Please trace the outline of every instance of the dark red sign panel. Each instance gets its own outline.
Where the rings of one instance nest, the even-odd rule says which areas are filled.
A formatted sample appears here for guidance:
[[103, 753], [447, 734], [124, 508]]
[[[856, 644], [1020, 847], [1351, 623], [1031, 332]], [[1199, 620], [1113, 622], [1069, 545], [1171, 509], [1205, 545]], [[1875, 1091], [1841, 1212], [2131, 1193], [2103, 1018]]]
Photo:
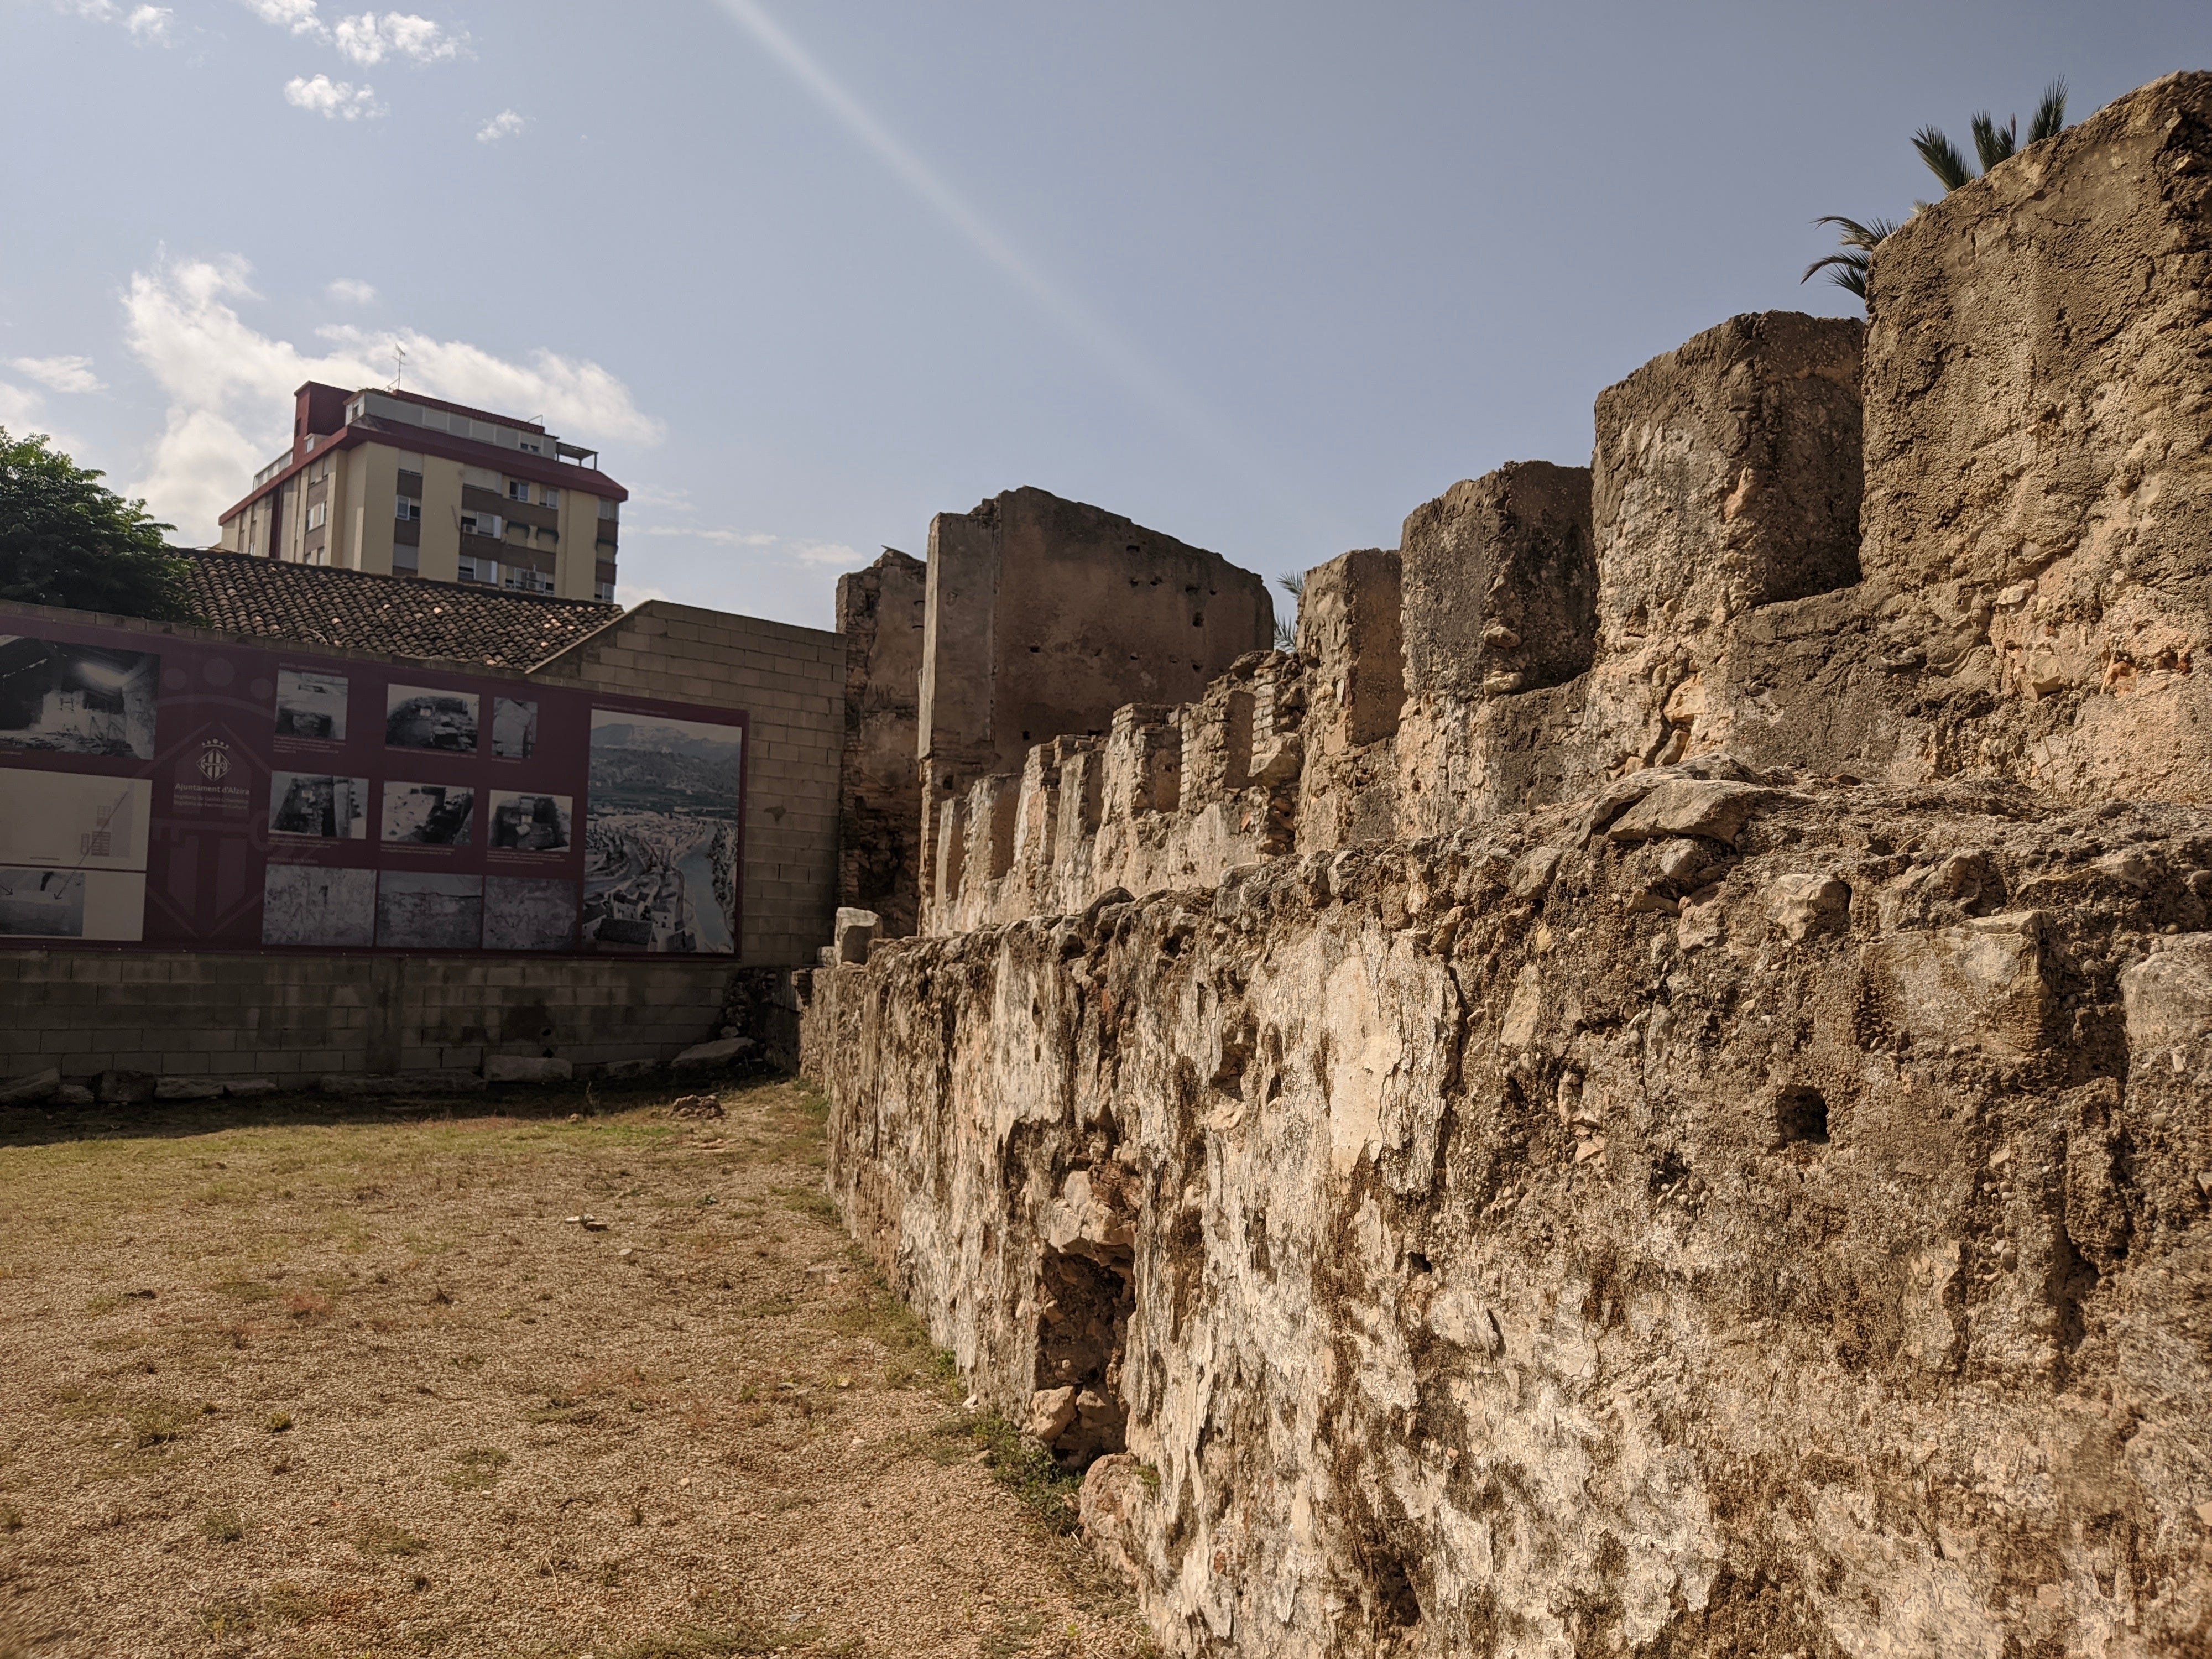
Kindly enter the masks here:
[[615, 697], [525, 682], [0, 617], [0, 943], [410, 951], [734, 952], [739, 933], [745, 714]]

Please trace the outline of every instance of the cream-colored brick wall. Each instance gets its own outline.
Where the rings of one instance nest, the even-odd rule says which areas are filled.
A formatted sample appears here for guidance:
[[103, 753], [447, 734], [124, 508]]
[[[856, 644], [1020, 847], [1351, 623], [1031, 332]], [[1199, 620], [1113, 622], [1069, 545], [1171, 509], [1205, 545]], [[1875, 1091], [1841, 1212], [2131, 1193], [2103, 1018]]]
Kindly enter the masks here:
[[819, 946], [830, 942], [836, 906], [839, 782], [843, 732], [844, 640], [837, 634], [658, 601], [647, 604], [549, 665], [543, 675], [629, 696], [748, 710], [750, 716], [740, 960], [758, 966], [808, 966]]

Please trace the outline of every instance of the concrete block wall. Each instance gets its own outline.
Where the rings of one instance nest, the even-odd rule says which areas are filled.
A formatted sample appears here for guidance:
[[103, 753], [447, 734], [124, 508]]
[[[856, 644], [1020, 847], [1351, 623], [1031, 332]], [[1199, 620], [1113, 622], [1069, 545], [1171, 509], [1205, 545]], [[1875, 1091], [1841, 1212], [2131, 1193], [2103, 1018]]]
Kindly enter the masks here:
[[78, 1079], [112, 1069], [173, 1076], [306, 1080], [326, 1073], [378, 1073], [441, 1068], [477, 1069], [488, 1054], [556, 1054], [584, 1066], [622, 1060], [666, 1060], [720, 1030], [735, 965], [723, 962], [249, 953], [9, 950], [0, 953], [0, 1079], [54, 1068]]
[[633, 696], [745, 709], [750, 716], [739, 961], [750, 965], [793, 966], [808, 963], [830, 937], [837, 900], [841, 762], [845, 738], [846, 642], [834, 633], [653, 600], [542, 665], [532, 677]]

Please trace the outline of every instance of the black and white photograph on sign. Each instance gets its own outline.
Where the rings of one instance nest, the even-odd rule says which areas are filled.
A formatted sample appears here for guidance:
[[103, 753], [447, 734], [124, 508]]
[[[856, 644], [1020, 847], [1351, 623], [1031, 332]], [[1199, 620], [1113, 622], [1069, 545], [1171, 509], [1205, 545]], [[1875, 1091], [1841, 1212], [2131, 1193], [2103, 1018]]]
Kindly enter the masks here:
[[143, 939], [146, 877], [143, 872], [0, 866], [0, 936], [128, 942]]
[[0, 773], [0, 864], [102, 870], [143, 870], [146, 867], [152, 793], [152, 781], [10, 768]]
[[594, 709], [592, 720], [581, 933], [586, 942], [603, 948], [685, 953], [730, 953], [735, 950], [738, 835], [742, 812], [743, 729], [735, 726]]
[[394, 684], [388, 687], [386, 741], [388, 747], [417, 749], [471, 754], [477, 750], [480, 701], [476, 694]]
[[507, 759], [529, 759], [534, 752], [537, 738], [538, 703], [535, 701], [495, 696], [492, 732], [492, 744], [494, 757]]
[[490, 833], [488, 845], [495, 849], [522, 852], [551, 852], [566, 850], [571, 843], [572, 797], [523, 792], [495, 791], [490, 793]]
[[276, 834], [325, 839], [365, 839], [368, 781], [362, 778], [277, 772], [271, 775], [270, 829]]
[[276, 673], [276, 731], [278, 735], [304, 738], [343, 741], [346, 736], [348, 678], [313, 669], [280, 667]]
[[496, 951], [558, 951], [567, 949], [573, 941], [577, 921], [577, 888], [574, 881], [494, 875], [484, 878], [483, 948]]
[[23, 636], [0, 635], [0, 747], [122, 759], [152, 760], [155, 752], [155, 702], [160, 672], [158, 655], [81, 647]]
[[374, 871], [271, 864], [266, 869], [262, 936], [264, 944], [366, 948], [374, 944], [377, 878]]
[[76, 939], [84, 937], [86, 876], [83, 871], [43, 868], [0, 867], [0, 937]]
[[385, 872], [379, 876], [376, 912], [376, 940], [379, 946], [422, 949], [477, 949], [481, 942], [483, 929], [484, 879], [477, 875]]
[[465, 846], [470, 844], [475, 791], [471, 787], [386, 782], [383, 787], [381, 837], [384, 842], [435, 846]]

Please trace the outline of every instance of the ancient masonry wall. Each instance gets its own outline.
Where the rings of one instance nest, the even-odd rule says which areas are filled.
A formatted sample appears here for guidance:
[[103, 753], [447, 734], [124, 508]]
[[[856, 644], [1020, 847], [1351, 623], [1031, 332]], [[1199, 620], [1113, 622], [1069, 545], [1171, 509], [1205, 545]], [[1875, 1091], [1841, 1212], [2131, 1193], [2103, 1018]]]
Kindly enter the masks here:
[[1085, 1517], [1173, 1653], [2186, 1654], [2212, 1640], [2212, 75], [2156, 82], [1918, 215], [1875, 257], [1869, 324], [1777, 314], [1731, 319], [1601, 394], [1589, 469], [1523, 465], [1462, 483], [1408, 517], [1399, 549], [1352, 552], [1308, 574], [1294, 652], [1253, 652], [1192, 696], [1145, 700], [927, 793], [922, 935], [800, 978], [802, 1061], [831, 1094], [832, 1188], [850, 1223], [970, 1374], [978, 1395], [1087, 1474]]
[[836, 592], [836, 629], [846, 643], [844, 735], [841, 759], [838, 904], [875, 912], [885, 937], [906, 937], [916, 930], [921, 862], [920, 821], [919, 686], [927, 599], [927, 567], [903, 553], [889, 548], [868, 569], [840, 577]]

